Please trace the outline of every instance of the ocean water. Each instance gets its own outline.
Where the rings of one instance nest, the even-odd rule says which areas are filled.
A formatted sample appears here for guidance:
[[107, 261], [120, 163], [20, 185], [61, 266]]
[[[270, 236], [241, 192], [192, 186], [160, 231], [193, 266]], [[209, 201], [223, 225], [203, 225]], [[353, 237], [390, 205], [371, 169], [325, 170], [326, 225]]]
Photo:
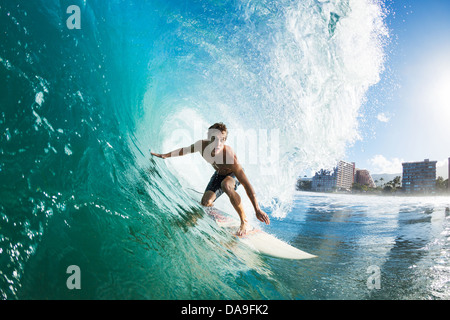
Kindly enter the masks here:
[[284, 262], [272, 261], [280, 269], [278, 274], [283, 274], [281, 282], [290, 288], [293, 297], [301, 299], [353, 299], [361, 300], [372, 299], [395, 300], [450, 299], [450, 215], [444, 211], [450, 205], [450, 197], [402, 197], [329, 194], [298, 192], [295, 197], [294, 209], [282, 220], [276, 220], [270, 228], [274, 234], [282, 234], [283, 239], [293, 245], [318, 255], [317, 259], [302, 261], [295, 267], [285, 269]]
[[[346, 147], [360, 137], [361, 113], [369, 88], [378, 82], [382, 74], [390, 35], [384, 21], [388, 11], [382, 2], [370, 0], [298, 1], [203, 0], [199, 1], [88, 0], [20, 1], [5, 0], [0, 3], [0, 293], [1, 299], [217, 299], [448, 298], [447, 218], [443, 217], [444, 200], [370, 198], [300, 195], [295, 192], [295, 180], [300, 171], [331, 165], [345, 154]], [[236, 149], [259, 200], [274, 221], [266, 230], [293, 244], [320, 257], [314, 260], [297, 262], [277, 260], [252, 253], [230, 235], [218, 229], [186, 191], [189, 187], [202, 191], [213, 171], [199, 157], [191, 156], [164, 161], [150, 158], [148, 150], [165, 152], [204, 137], [207, 127], [220, 120], [229, 126], [230, 144]], [[368, 267], [377, 266], [380, 271], [381, 289], [367, 290]], [[68, 289], [69, 267], [75, 265], [80, 269], [81, 289]], [[79, 30], [67, 27], [73, 11], [66, 12], [70, 4], [80, 7]], [[252, 222], [256, 223], [244, 191], [239, 189]], [[230, 209], [224, 196], [216, 204]]]

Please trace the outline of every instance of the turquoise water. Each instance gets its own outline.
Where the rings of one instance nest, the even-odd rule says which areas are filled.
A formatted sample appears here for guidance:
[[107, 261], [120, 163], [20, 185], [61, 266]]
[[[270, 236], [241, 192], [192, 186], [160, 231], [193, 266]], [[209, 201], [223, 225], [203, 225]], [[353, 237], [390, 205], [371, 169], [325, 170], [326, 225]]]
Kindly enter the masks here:
[[[385, 46], [389, 33], [384, 22], [386, 11], [382, 3], [371, 1], [155, 1], [2, 1], [0, 8], [0, 214], [0, 294], [2, 299], [297, 299], [348, 298], [448, 298], [447, 218], [438, 218], [443, 212], [444, 198], [424, 204], [421, 199], [409, 199], [392, 206], [389, 198], [370, 198], [367, 203], [359, 199], [295, 194], [295, 180], [299, 170], [332, 164], [345, 153], [345, 147], [359, 137], [360, 112], [368, 89], [379, 81], [385, 58]], [[149, 158], [148, 149], [161, 153], [203, 137], [207, 127], [218, 120], [228, 124], [231, 145], [236, 148], [260, 202], [274, 221], [267, 231], [321, 258], [293, 263], [254, 254], [217, 227], [186, 192], [188, 187], [203, 190], [213, 172], [198, 156], [166, 161]], [[253, 160], [236, 137], [247, 128], [257, 133], [259, 147], [264, 136], [273, 137], [269, 162], [260, 148]], [[366, 271], [371, 264], [381, 268], [381, 290], [368, 292]], [[76, 264], [81, 271], [81, 290], [67, 289], [68, 267]], [[67, 29], [68, 5], [80, 6], [81, 29]], [[255, 222], [247, 199], [247, 215]], [[225, 196], [216, 205], [227, 207]]]

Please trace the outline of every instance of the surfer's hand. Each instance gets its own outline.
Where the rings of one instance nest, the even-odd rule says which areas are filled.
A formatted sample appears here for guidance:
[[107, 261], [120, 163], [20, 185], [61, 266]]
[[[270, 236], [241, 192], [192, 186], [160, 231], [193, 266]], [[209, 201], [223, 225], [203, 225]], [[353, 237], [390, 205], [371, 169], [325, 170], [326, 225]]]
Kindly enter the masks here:
[[265, 212], [260, 209], [259, 209], [257, 210], [256, 211], [256, 215], [257, 219], [261, 221], [262, 222], [266, 223], [268, 225], [270, 224], [270, 220], [268, 216]]
[[160, 158], [164, 159], [168, 158], [168, 155], [166, 154], [159, 154], [151, 152], [152, 155]]

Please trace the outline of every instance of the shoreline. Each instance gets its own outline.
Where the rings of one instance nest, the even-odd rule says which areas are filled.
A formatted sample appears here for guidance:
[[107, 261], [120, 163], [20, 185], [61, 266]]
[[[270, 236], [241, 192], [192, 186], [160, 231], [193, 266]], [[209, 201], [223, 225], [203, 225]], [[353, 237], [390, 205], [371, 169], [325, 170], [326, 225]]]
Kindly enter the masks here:
[[450, 197], [450, 192], [446, 193], [426, 194], [419, 194], [421, 193], [414, 194], [412, 193], [408, 194], [400, 192], [391, 193], [375, 192], [327, 192], [307, 190], [295, 190], [298, 192], [304, 192], [318, 194], [335, 195], [358, 195], [369, 196], [392, 197], [402, 197], [406, 198], [423, 197], [423, 198], [430, 197]]

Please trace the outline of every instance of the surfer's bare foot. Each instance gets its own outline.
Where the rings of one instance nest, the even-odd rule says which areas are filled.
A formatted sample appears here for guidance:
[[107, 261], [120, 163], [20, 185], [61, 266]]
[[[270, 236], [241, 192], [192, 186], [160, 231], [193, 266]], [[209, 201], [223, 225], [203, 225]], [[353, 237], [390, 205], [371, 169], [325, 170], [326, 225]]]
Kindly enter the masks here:
[[247, 233], [248, 229], [248, 227], [247, 223], [241, 223], [240, 227], [236, 234], [238, 235], [236, 236], [243, 236]]

